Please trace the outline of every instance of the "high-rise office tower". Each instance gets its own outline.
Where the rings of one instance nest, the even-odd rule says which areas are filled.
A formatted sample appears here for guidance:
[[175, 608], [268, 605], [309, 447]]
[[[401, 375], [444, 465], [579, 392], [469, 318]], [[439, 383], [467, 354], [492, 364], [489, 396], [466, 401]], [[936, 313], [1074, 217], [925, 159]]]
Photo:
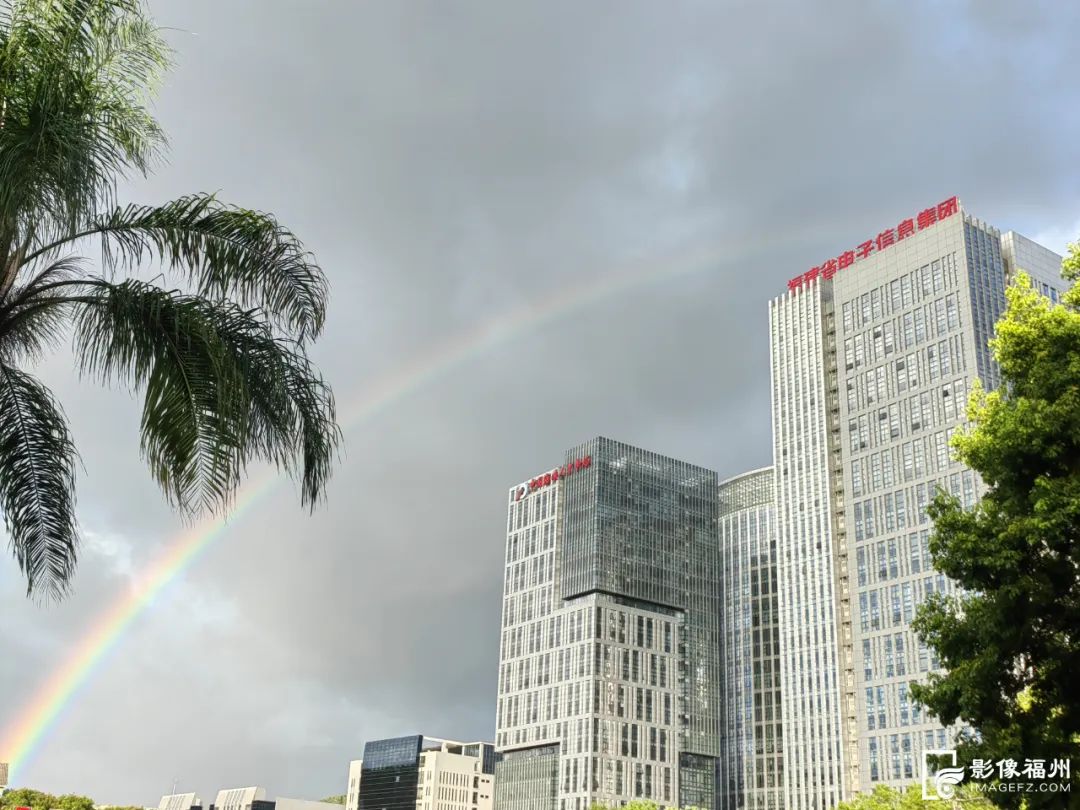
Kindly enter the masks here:
[[560, 466], [509, 490], [496, 744], [505, 757], [497, 767], [497, 810], [587, 810], [595, 802], [614, 805], [640, 797], [668, 805], [715, 807], [718, 754], [720, 657], [716, 473], [601, 437], [567, 451]]
[[774, 475], [771, 467], [730, 478], [719, 485], [719, 538], [721, 554], [721, 584], [720, 599], [724, 668], [722, 683], [722, 756], [719, 804], [725, 810], [774, 810], [781, 807], [783, 759], [780, 716], [781, 700], [775, 519], [773, 501]]
[[931, 569], [927, 547], [930, 525], [924, 510], [939, 486], [970, 506], [982, 492], [979, 478], [950, 457], [948, 438], [964, 421], [967, 396], [976, 377], [989, 389], [1000, 381], [987, 344], [1005, 305], [1006, 270], [1026, 269], [1044, 283], [1058, 257], [1017, 234], [1005, 234], [968, 215], [953, 197], [895, 225], [789, 282], [789, 292], [770, 303], [770, 318], [785, 784], [786, 808], [830, 808], [845, 795], [881, 784], [902, 785], [916, 780], [923, 749], [945, 747], [949, 734], [912, 702], [907, 683], [936, 669], [939, 663], [909, 628], [917, 605], [930, 593], [951, 593], [953, 584]]

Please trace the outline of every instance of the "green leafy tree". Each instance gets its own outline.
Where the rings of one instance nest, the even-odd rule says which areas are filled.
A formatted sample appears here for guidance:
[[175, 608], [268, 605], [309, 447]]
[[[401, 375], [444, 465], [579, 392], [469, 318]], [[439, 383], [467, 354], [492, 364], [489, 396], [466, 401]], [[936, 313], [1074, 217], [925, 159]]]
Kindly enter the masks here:
[[[58, 796], [27, 788], [20, 788], [7, 791], [0, 795], [0, 810], [12, 810], [17, 807], [28, 807], [32, 810], [93, 810], [95, 805], [92, 799], [84, 796], [68, 794]], [[110, 810], [145, 810], [141, 807], [126, 807], [110, 806]]]
[[[1036, 808], [1080, 806], [1080, 613], [1080, 288], [1073, 287], [1056, 307], [1034, 291], [1025, 276], [1007, 290], [1008, 306], [991, 346], [1002, 371], [1003, 386], [990, 394], [976, 388], [967, 411], [973, 426], [953, 439], [957, 458], [979, 473], [989, 490], [975, 507], [966, 511], [955, 499], [940, 493], [929, 510], [935, 526], [929, 546], [935, 567], [960, 585], [957, 596], [927, 600], [914, 626], [948, 671], [912, 688], [916, 698], [947, 725], [959, 721], [972, 729], [961, 738], [966, 758], [1071, 760], [1071, 794], [993, 794], [998, 805]], [[1062, 273], [1071, 282], [1080, 278], [1080, 246], [1072, 245]]]
[[88, 797], [68, 794], [57, 797], [57, 803], [53, 806], [59, 810], [94, 810], [94, 801]]
[[340, 794], [323, 798], [321, 801], [325, 803], [329, 803], [333, 804], [344, 805], [346, 801], [346, 794]]
[[[302, 502], [311, 507], [324, 491], [339, 438], [331, 390], [309, 360], [307, 349], [324, 325], [327, 286], [324, 274], [296, 237], [268, 214], [227, 205], [211, 195], [198, 194], [155, 205], [120, 205], [116, 199], [117, 181], [131, 173], [147, 174], [166, 139], [147, 107], [171, 54], [140, 0], [9, 0], [0, 4], [0, 508], [30, 595], [63, 596], [74, 571], [78, 541], [75, 507], [77, 452], [59, 401], [27, 368], [71, 335], [77, 367], [84, 376], [142, 392], [141, 451], [170, 502], [187, 517], [227, 507], [250, 461], [266, 460], [299, 476]], [[137, 278], [148, 259], [160, 264], [162, 284]], [[100, 250], [100, 266], [91, 269], [76, 252], [88, 247]]]
[[32, 810], [51, 810], [57, 806], [57, 798], [49, 794], [39, 791], [26, 788], [7, 790], [0, 795], [0, 808], [7, 810], [17, 807], [28, 807]]
[[884, 786], [878, 786], [870, 793], [861, 794], [836, 806], [835, 810], [950, 810], [950, 808], [964, 808], [964, 810], [990, 810], [995, 805], [972, 785], [962, 785], [957, 790], [952, 799], [923, 799], [921, 786], [910, 786], [904, 791]]
[[93, 800], [87, 797], [71, 794], [57, 796], [32, 789], [22, 788], [5, 792], [0, 798], [0, 809], [7, 810], [18, 807], [28, 807], [32, 810], [93, 810], [94, 804]]
[[[620, 808], [613, 808], [607, 805], [600, 803], [594, 803], [589, 810], [679, 810], [676, 808], [662, 805], [654, 801], [642, 799], [635, 799]], [[681, 810], [699, 810], [699, 808], [691, 807], [686, 807]]]

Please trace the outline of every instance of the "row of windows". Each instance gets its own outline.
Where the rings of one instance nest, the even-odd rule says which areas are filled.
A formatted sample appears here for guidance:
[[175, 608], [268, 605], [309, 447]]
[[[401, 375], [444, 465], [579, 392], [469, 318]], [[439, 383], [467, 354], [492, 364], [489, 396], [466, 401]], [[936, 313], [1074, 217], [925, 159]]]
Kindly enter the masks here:
[[[621, 760], [600, 760], [594, 757], [567, 759], [563, 761], [562, 790], [566, 793], [589, 791], [594, 797], [597, 793], [651, 799], [658, 802], [671, 802], [676, 799], [672, 794], [672, 767], [638, 762], [625, 762]], [[561, 799], [560, 810], [587, 810], [586, 797], [578, 796], [573, 799]]]
[[947, 746], [945, 729], [927, 730], [922, 735], [915, 733], [892, 734], [888, 736], [872, 737], [868, 740], [869, 754], [869, 774], [871, 781], [910, 779], [915, 777], [915, 758], [913, 750], [913, 738], [917, 745], [920, 735], [924, 740], [924, 750], [943, 749]]
[[[865, 682], [872, 683], [876, 680], [907, 675], [910, 668], [905, 647], [905, 632], [863, 639], [863, 662]], [[920, 667], [922, 658], [927, 655], [927, 648], [919, 641]], [[927, 671], [931, 664], [928, 657], [922, 671]]]
[[541, 552], [548, 551], [554, 548], [555, 521], [545, 515], [543, 522], [526, 528], [515, 531], [508, 535], [507, 552], [507, 565], [514, 562]]
[[957, 279], [955, 253], [951, 253], [885, 284], [844, 303], [842, 307], [843, 330], [845, 335], [851, 334], [854, 330], [888, 315], [898, 313], [947, 289], [956, 287]]
[[530, 523], [536, 522], [554, 516], [555, 511], [557, 487], [553, 487], [527, 496], [519, 500], [512, 500], [517, 496], [511, 492], [511, 501], [509, 506], [508, 525], [508, 535]]
[[527, 657], [516, 661], [506, 660], [503, 665], [503, 677], [500, 683], [500, 691], [508, 691], [526, 689], [532, 686], [548, 685], [554, 682], [564, 682], [574, 678], [585, 677], [592, 674], [592, 669], [589, 665], [588, 644], [582, 644], [572, 647], [565, 647], [534, 657]]
[[918, 532], [912, 532], [904, 537], [893, 538], [858, 547], [856, 553], [857, 583], [861, 587], [931, 570], [931, 562], [928, 545], [929, 529]]
[[[855, 497], [894, 485], [899, 479], [898, 470], [903, 469], [906, 480], [921, 476], [916, 461], [917, 453], [925, 472], [926, 446], [920, 451], [917, 446], [918, 440], [902, 444], [893, 440], [953, 422], [960, 416], [967, 393], [966, 380], [960, 379], [938, 391], [924, 392], [883, 408], [875, 414], [865, 415], [849, 421], [850, 450], [853, 454], [866, 447], [886, 446], [884, 450], [852, 459], [850, 467], [852, 492]], [[937, 455], [944, 453], [943, 461], [947, 464], [950, 451], [948, 443], [956, 426], [932, 438], [930, 445]], [[945, 446], [941, 445], [943, 435]]]
[[[911, 698], [908, 683], [902, 683], [889, 687], [890, 694], [895, 694], [895, 703], [891, 705], [886, 704], [886, 686], [869, 687], [865, 688], [865, 708], [864, 719], [868, 731], [920, 724], [928, 720], [921, 705]], [[887, 719], [889, 715], [895, 715], [895, 722]]]
[[513, 594], [548, 582], [552, 579], [554, 564], [554, 551], [549, 551], [506, 566], [504, 583], [505, 595]]
[[952, 592], [952, 584], [942, 573], [925, 577], [917, 581], [900, 583], [883, 588], [859, 592], [859, 614], [860, 628], [863, 633], [892, 628], [906, 628], [914, 618], [917, 609], [927, 596], [936, 593], [946, 594]]
[[[930, 523], [926, 509], [939, 488], [958, 498], [965, 509], [975, 504], [975, 478], [969, 471], [958, 471], [942, 478], [855, 502], [853, 512], [854, 540], [858, 543], [901, 529]], [[937, 459], [948, 458], [940, 444]], [[959, 466], [958, 462], [951, 460], [948, 466]], [[905, 480], [907, 476], [907, 469], [905, 465]]]
[[907, 351], [920, 345], [929, 338], [943, 337], [960, 327], [961, 319], [957, 293], [952, 293], [884, 322], [875, 323], [869, 328], [845, 339], [843, 345], [845, 369], [849, 371], [886, 360], [892, 354], [898, 351]]
[[[955, 335], [931, 345], [922, 350], [898, 357], [895, 361], [848, 377], [846, 384], [846, 403], [849, 416], [868, 409], [874, 412], [875, 403], [883, 403], [908, 391], [912, 391], [966, 371], [963, 349], [963, 335]], [[963, 404], [957, 413], [963, 414]]]
[[[504, 600], [503, 626], [508, 627], [540, 619], [550, 614], [553, 601], [552, 593], [553, 587], [550, 581], [534, 590], [526, 590], [520, 593], [507, 595]], [[556, 624], [556, 633], [562, 625]]]
[[[600, 635], [598, 626], [593, 633], [594, 608], [590, 606], [562, 611], [546, 619], [530, 624], [520, 624], [507, 630], [510, 643], [504, 645], [504, 656], [514, 656], [557, 647], [563, 644], [571, 644], [592, 640]], [[543, 591], [521, 594], [522, 602], [527, 605], [530, 597], [538, 597]], [[512, 598], [507, 600], [507, 614], [511, 614]]]
[[500, 728], [547, 722], [591, 712], [620, 718], [641, 720], [647, 722], [670, 725], [673, 706], [672, 693], [664, 687], [631, 686], [593, 679], [538, 689], [502, 697], [498, 700], [497, 719]]

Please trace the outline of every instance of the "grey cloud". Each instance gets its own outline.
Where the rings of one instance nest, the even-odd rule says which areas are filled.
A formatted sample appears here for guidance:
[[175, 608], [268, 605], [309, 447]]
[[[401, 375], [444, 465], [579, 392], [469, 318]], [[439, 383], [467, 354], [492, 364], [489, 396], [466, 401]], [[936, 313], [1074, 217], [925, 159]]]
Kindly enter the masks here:
[[[954, 192], [980, 217], [1033, 234], [1075, 227], [1080, 206], [1074, 148], [1080, 129], [1073, 81], [1080, 59], [1068, 39], [1080, 13], [1064, 3], [1029, 5], [1019, 17], [1009, 3], [816, 4], [694, 3], [379, 3], [192, 0], [154, 5], [179, 52], [158, 108], [172, 139], [171, 161], [148, 181], [131, 181], [127, 196], [149, 202], [192, 190], [220, 190], [225, 198], [274, 211], [315, 250], [334, 284], [330, 321], [316, 356], [335, 386], [344, 411], [372, 394], [376, 380], [422, 361], [478, 324], [606, 279], [615, 291], [464, 358], [348, 431], [344, 463], [322, 508], [309, 518], [287, 484], [273, 491], [233, 524], [132, 627], [19, 779], [45, 789], [87, 791], [100, 801], [153, 803], [177, 779], [209, 800], [219, 787], [258, 783], [274, 794], [316, 797], [344, 790], [347, 763], [369, 738], [417, 732], [473, 738], [492, 735], [506, 489], [557, 462], [565, 448], [600, 433], [713, 467], [724, 476], [770, 463], [767, 304], [790, 276]], [[137, 456], [137, 404], [126, 395], [75, 382], [62, 355], [42, 370], [68, 406], [86, 464], [79, 497], [86, 524], [125, 538], [138, 571], [180, 530]], [[21, 665], [0, 667], [0, 693], [22, 702], [90, 620], [130, 584], [107, 557], [87, 551], [71, 602], [47, 610], [23, 603], [13, 565], [0, 566], [1, 639]], [[618, 286], [642, 268], [655, 268], [653, 281]]]

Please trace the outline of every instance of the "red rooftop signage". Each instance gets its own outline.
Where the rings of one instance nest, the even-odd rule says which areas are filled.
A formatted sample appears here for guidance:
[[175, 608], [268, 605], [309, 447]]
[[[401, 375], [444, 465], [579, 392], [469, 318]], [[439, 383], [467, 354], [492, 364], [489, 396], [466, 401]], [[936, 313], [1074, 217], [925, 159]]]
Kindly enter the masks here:
[[862, 242], [856, 249], [844, 251], [839, 257], [831, 259], [801, 275], [788, 280], [788, 289], [794, 292], [817, 277], [828, 280], [834, 277], [838, 271], [848, 268], [858, 260], [868, 257], [875, 249], [879, 252], [896, 243], [913, 235], [916, 229], [920, 231], [958, 212], [958, 198], [954, 196], [936, 205], [926, 209], [913, 218], [905, 219], [894, 228], [890, 228], [878, 234], [876, 238]]
[[528, 484], [519, 487], [516, 493], [515, 500], [519, 500], [527, 494], [553, 484], [577, 471], [589, 468], [591, 464], [591, 456], [585, 456], [569, 463], [559, 468], [532, 479]]

